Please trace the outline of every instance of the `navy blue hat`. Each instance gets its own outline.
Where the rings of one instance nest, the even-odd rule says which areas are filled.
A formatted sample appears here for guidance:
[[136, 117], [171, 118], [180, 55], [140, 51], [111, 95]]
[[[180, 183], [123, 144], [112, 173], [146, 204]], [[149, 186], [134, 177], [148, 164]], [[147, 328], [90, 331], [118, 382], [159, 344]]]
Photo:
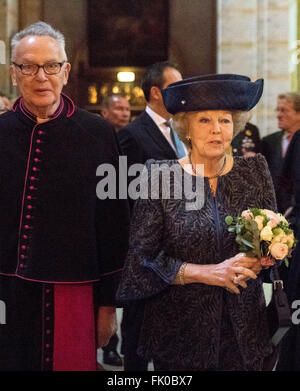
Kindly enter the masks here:
[[185, 79], [171, 84], [166, 88], [162, 90], [163, 101], [168, 112], [172, 114], [189, 111], [214, 110], [237, 110], [248, 111], [254, 107], [258, 102], [263, 92], [263, 79], [259, 79], [252, 83], [249, 77], [233, 74], [212, 74], [210, 75], [203, 75]]

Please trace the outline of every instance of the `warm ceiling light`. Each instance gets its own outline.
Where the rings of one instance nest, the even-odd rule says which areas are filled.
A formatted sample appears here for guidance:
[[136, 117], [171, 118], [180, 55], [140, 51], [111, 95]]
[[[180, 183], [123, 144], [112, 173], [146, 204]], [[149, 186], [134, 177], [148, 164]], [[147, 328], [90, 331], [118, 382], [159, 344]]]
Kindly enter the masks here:
[[117, 75], [117, 80], [120, 82], [133, 82], [135, 79], [135, 73], [133, 72], [126, 72], [122, 71], [124, 72], [118, 72]]
[[89, 101], [89, 103], [94, 104], [96, 104], [98, 100], [98, 95], [96, 87], [93, 85], [92, 85], [88, 87]]
[[113, 86], [112, 90], [113, 94], [117, 94], [121, 92], [120, 91], [119, 87], [115, 85], [116, 86]]

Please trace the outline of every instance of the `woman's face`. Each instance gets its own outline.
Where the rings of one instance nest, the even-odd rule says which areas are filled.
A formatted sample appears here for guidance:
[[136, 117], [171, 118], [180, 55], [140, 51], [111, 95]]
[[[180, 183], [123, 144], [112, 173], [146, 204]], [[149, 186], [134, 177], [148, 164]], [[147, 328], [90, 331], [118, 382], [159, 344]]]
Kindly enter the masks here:
[[192, 148], [197, 150], [198, 154], [206, 158], [217, 158], [223, 156], [231, 143], [233, 135], [233, 123], [231, 111], [217, 110], [209, 110], [207, 111], [201, 111], [188, 115], [188, 135], [190, 136], [192, 144]]

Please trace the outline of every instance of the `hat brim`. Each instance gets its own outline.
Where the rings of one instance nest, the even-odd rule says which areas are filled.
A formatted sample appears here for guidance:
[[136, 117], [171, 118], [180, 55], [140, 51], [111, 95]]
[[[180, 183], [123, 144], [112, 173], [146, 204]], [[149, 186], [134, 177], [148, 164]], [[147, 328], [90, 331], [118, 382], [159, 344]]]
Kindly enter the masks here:
[[163, 101], [168, 112], [174, 114], [180, 112], [210, 110], [236, 110], [249, 111], [257, 104], [262, 95], [264, 82], [262, 78], [252, 83], [249, 78], [245, 76], [235, 75], [205, 75], [207, 76], [195, 77], [171, 84], [165, 89], [162, 90]]

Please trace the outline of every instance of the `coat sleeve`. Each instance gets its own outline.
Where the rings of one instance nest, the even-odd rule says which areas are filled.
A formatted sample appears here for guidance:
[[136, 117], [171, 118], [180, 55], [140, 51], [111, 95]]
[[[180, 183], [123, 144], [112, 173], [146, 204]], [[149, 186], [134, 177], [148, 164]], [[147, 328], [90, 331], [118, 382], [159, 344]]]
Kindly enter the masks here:
[[106, 163], [110, 164], [114, 167], [116, 174], [116, 197], [112, 197], [104, 199], [97, 198], [96, 205], [96, 219], [95, 223], [97, 238], [97, 246], [101, 281], [94, 283], [95, 302], [96, 306], [116, 306], [115, 296], [128, 248], [129, 234], [129, 209], [128, 200], [119, 198], [119, 175], [125, 175], [119, 171], [119, 155], [120, 149], [114, 131], [109, 127], [102, 137], [102, 143], [105, 143], [105, 149], [107, 153]]
[[296, 208], [300, 209], [300, 132], [298, 131], [297, 131], [293, 138], [291, 144], [293, 141], [293, 145], [291, 148], [291, 154], [290, 158], [291, 162], [290, 167], [290, 172], [291, 178], [293, 185], [293, 193], [295, 198], [295, 202]]
[[[117, 298], [118, 302], [123, 303], [132, 300], [144, 299], [155, 295], [167, 288], [174, 280], [183, 261], [172, 257], [164, 251], [164, 213], [161, 198], [149, 197], [144, 199], [138, 199], [135, 203], [131, 223], [129, 249], [122, 274], [121, 281], [117, 294]], [[151, 160], [146, 163], [145, 170], [150, 171]], [[151, 175], [145, 174], [150, 189]], [[142, 178], [140, 185], [144, 185]]]

